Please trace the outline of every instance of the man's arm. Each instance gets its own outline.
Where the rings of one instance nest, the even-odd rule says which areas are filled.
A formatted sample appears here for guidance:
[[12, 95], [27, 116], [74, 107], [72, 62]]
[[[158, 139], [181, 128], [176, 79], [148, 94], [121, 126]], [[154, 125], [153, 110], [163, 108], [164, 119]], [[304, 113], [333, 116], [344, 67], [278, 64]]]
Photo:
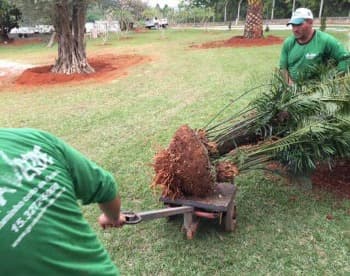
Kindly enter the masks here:
[[45, 139], [49, 138], [51, 143], [57, 147], [57, 152], [61, 153], [56, 156], [66, 167], [68, 174], [66, 185], [73, 189], [76, 198], [82, 200], [82, 204], [98, 203], [103, 213], [99, 219], [100, 225], [103, 227], [113, 226], [111, 227], [121, 227], [125, 221], [125, 217], [120, 214], [121, 200], [118, 194], [117, 184], [114, 179], [113, 175], [86, 157], [77, 150], [60, 139], [46, 132], [41, 132], [45, 134]]
[[105, 229], [105, 228], [110, 227], [122, 227], [125, 222], [125, 217], [120, 213], [121, 201], [120, 196], [117, 196], [111, 201], [103, 203], [99, 203], [99, 206], [102, 212], [103, 212], [100, 216], [98, 221], [99, 221], [100, 226]]
[[287, 45], [289, 45], [289, 40], [286, 39], [283, 44], [282, 47], [280, 55], [280, 59], [279, 64], [280, 71], [286, 83], [290, 85], [293, 85], [293, 81], [289, 74], [288, 69], [288, 50], [286, 49], [291, 48]]
[[330, 48], [330, 57], [336, 60], [337, 64], [337, 70], [340, 72], [345, 73], [349, 73], [350, 67], [350, 52], [346, 49], [342, 43], [335, 38], [331, 36], [330, 37], [327, 44], [329, 44], [328, 49]]
[[288, 70], [284, 69], [280, 69], [282, 75], [285, 81], [288, 85], [293, 85], [293, 81], [289, 75], [289, 74]]

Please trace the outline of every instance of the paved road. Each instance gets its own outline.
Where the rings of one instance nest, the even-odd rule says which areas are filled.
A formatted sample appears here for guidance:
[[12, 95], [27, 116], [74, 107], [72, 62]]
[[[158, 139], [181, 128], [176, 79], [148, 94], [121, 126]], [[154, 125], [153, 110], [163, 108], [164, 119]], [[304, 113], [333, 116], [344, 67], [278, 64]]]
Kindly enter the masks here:
[[0, 77], [3, 77], [9, 74], [17, 72], [20, 72], [28, 68], [29, 68], [34, 66], [30, 64], [27, 64], [19, 63], [7, 60], [0, 60]]
[[[226, 25], [221, 25], [219, 26], [205, 26], [207, 27], [201, 26], [188, 26], [184, 27], [184, 26], [173, 27], [171, 28], [185, 29], [183, 28], [196, 29], [201, 29], [220, 30], [228, 30], [228, 26]], [[327, 25], [327, 30], [338, 31], [349, 31], [349, 35], [350, 33], [350, 26], [343, 26], [329, 25], [328, 27]], [[291, 30], [291, 26], [282, 25], [278, 25], [272, 24], [274, 25], [269, 25], [270, 30]], [[231, 28], [233, 30], [237, 29], [240, 30], [244, 28], [244, 25], [232, 25]], [[265, 29], [266, 25], [264, 25]], [[316, 28], [318, 28], [317, 25]]]

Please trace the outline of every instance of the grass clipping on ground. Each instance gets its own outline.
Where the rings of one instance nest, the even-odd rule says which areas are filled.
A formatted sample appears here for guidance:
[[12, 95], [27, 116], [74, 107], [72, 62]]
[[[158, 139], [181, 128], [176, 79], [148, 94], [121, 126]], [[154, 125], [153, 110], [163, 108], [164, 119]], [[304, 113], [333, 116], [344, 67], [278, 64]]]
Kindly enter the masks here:
[[[182, 125], [175, 133], [168, 147], [160, 151], [155, 155], [153, 165], [155, 175], [151, 186], [154, 188], [160, 187], [162, 191], [162, 196], [175, 199], [187, 196], [194, 196], [203, 197], [212, 193], [215, 187], [215, 183], [219, 180], [232, 180], [236, 171], [231, 168], [232, 174], [227, 172], [227, 166], [223, 165], [214, 166], [210, 160], [210, 154], [215, 151], [215, 145], [209, 142], [205, 136], [205, 132], [200, 130], [194, 130], [186, 125]], [[225, 169], [224, 173], [217, 172], [217, 168], [220, 170]], [[226, 179], [221, 179], [224, 174]]]

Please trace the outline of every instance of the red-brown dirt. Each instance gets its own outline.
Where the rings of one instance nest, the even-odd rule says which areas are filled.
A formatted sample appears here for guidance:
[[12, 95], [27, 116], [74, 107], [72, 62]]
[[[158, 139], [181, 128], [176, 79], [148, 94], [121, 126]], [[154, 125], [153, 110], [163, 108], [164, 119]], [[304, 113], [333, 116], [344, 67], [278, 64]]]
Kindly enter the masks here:
[[270, 36], [265, 37], [258, 39], [247, 39], [242, 36], [235, 36], [227, 40], [226, 40], [207, 42], [203, 44], [199, 45], [193, 45], [190, 47], [194, 48], [205, 49], [211, 48], [226, 47], [249, 47], [266, 46], [271, 45], [280, 44], [284, 41], [283, 40], [282, 38], [270, 35]]
[[333, 193], [342, 198], [350, 199], [350, 160], [342, 160], [338, 161], [334, 167], [330, 169], [327, 165], [320, 165], [316, 170], [312, 176], [312, 182], [314, 186]]
[[226, 161], [225, 161], [218, 163], [216, 166], [216, 178], [217, 182], [233, 182], [235, 175], [236, 177], [239, 173], [238, 169], [233, 163]]
[[103, 55], [92, 57], [88, 59], [90, 64], [95, 70], [95, 72], [90, 74], [73, 74], [69, 75], [52, 73], [51, 71], [52, 65], [30, 68], [26, 70], [14, 81], [17, 86], [33, 86], [52, 85], [66, 83], [80, 83], [83, 81], [89, 81], [96, 82], [101, 81], [106, 82], [118, 77], [127, 75], [127, 68], [140, 63], [146, 62], [151, 60], [149, 57], [137, 55], [118, 55], [106, 54], [108, 55]]
[[176, 198], [180, 198], [184, 196], [196, 196], [203, 197], [213, 192], [215, 182], [215, 178], [209, 158], [209, 154], [207, 149], [201, 140], [202, 135], [196, 131], [191, 129], [186, 125], [182, 125], [175, 133], [167, 149], [162, 150], [155, 155], [153, 167], [154, 167], [155, 175], [153, 179], [152, 188], [160, 187], [162, 191], [162, 195], [166, 197]]
[[[327, 164], [319, 164], [316, 169], [311, 176], [312, 185], [314, 190], [320, 190], [332, 193], [339, 199], [350, 199], [350, 160], [338, 160], [331, 169]], [[277, 176], [276, 174], [267, 172], [264, 176], [271, 181], [276, 181], [281, 178], [278, 175], [283, 176], [286, 181], [290, 184], [293, 180], [288, 175], [283, 167], [277, 162], [272, 162], [265, 167], [270, 171], [280, 172], [279, 173]]]

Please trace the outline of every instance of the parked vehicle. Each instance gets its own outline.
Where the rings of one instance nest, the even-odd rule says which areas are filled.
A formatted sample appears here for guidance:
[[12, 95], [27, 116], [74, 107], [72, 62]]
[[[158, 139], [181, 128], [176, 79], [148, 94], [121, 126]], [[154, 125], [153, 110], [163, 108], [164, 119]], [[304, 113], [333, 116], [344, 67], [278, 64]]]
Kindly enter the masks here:
[[145, 23], [145, 27], [149, 29], [153, 29], [164, 28], [168, 27], [168, 22], [167, 18], [157, 19], [159, 18], [155, 17], [151, 19], [146, 19]]
[[15, 34], [19, 37], [27, 37], [31, 36], [35, 34], [40, 34], [51, 33], [54, 31], [54, 27], [51, 25], [37, 25], [34, 27], [23, 27], [15, 28], [11, 29], [10, 34]]
[[46, 34], [54, 32], [54, 27], [51, 25], [36, 25], [35, 28], [37, 32], [42, 34]]
[[109, 32], [113, 32], [116, 33], [121, 31], [119, 21], [104, 21], [100, 20], [100, 21], [91, 22], [87, 22], [85, 25], [85, 33], [91, 37], [92, 38], [96, 38], [101, 35], [104, 35]]
[[17, 34], [19, 38], [20, 37], [28, 37], [36, 33], [36, 29], [33, 27], [18, 27], [20, 28], [15, 28], [11, 29], [10, 34]]

